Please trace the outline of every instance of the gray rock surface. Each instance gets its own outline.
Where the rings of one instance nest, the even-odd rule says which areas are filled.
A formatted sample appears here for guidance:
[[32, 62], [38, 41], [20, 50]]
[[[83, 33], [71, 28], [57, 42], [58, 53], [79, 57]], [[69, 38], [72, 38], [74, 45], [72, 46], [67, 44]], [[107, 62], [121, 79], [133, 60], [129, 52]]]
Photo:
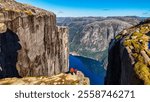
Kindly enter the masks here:
[[68, 56], [69, 52], [68, 47], [68, 29], [64, 27], [57, 27], [56, 24], [56, 17], [54, 13], [43, 10], [26, 4], [22, 4], [17, 2], [13, 0], [1, 0], [0, 5], [0, 22], [4, 22], [6, 24], [7, 28], [16, 33], [20, 41], [18, 42], [20, 43], [22, 48], [19, 52], [18, 54], [17, 69], [19, 73], [19, 75], [23, 77], [26, 76], [51, 76], [59, 73], [68, 71]]

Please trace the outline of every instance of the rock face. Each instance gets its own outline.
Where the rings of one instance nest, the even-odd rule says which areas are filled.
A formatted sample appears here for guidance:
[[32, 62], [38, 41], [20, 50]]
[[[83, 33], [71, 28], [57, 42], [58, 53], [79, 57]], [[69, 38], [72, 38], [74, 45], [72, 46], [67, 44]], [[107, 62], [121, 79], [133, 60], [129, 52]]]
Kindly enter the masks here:
[[[26, 4], [22, 4], [17, 2], [13, 0], [1, 0], [0, 5], [0, 22], [5, 24], [8, 30], [14, 33], [18, 38], [21, 48], [22, 49], [18, 51], [18, 57], [16, 62], [17, 66], [16, 67], [20, 76], [24, 77], [25, 76], [51, 76], [59, 73], [68, 71], [68, 52], [69, 54], [68, 47], [68, 29], [64, 27], [57, 27], [56, 24], [56, 17], [54, 13], [43, 10]], [[8, 65], [8, 62], [5, 62], [5, 65], [0, 66], [4, 66]], [[15, 47], [15, 45], [8, 45], [11, 47]], [[7, 67], [4, 67], [3, 70], [7, 70]], [[2, 60], [8, 59], [8, 57], [4, 57], [6, 58]], [[3, 33], [4, 36], [7, 33]], [[3, 52], [2, 50], [1, 53]]]
[[150, 20], [145, 20], [147, 21], [142, 22], [138, 25], [130, 28], [123, 31], [110, 43], [109, 50], [108, 65], [107, 70], [107, 74], [105, 80], [105, 84], [110, 85], [133, 85], [146, 84], [150, 85], [150, 51], [149, 46], [150, 36]]
[[127, 53], [127, 49], [122, 45], [121, 40], [117, 41], [116, 41], [112, 43], [111, 44], [109, 49], [108, 62], [107, 71], [105, 80], [105, 84], [108, 85], [135, 85], [142, 84], [142, 83], [141, 79], [140, 81], [136, 74], [133, 67], [131, 59], [128, 52]]
[[84, 56], [101, 61], [105, 64], [103, 65], [107, 65], [107, 57], [109, 42], [119, 33], [124, 29], [132, 26], [139, 23], [140, 21], [140, 19], [136, 17], [97, 17], [77, 17], [73, 18], [57, 18], [58, 21], [57, 21], [59, 25], [65, 25], [69, 26], [69, 30], [70, 30], [69, 34], [70, 52], [74, 52], [82, 56]]

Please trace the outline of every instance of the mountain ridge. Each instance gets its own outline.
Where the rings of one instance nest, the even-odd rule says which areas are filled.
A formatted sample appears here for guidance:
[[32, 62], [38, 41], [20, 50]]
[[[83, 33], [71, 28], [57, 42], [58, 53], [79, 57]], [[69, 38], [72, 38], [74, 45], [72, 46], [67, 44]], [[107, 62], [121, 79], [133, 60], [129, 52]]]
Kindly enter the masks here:
[[70, 31], [69, 34], [69, 41], [70, 45], [69, 47], [71, 52], [75, 52], [76, 54], [90, 58], [101, 61], [104, 63], [106, 69], [107, 63], [107, 55], [109, 43], [116, 35], [120, 33], [123, 29], [128, 28], [139, 23], [141, 20], [141, 18], [137, 17], [130, 17], [126, 16], [128, 17], [72, 17], [74, 18], [70, 17], [57, 18], [57, 24], [60, 25], [64, 25], [68, 26]]

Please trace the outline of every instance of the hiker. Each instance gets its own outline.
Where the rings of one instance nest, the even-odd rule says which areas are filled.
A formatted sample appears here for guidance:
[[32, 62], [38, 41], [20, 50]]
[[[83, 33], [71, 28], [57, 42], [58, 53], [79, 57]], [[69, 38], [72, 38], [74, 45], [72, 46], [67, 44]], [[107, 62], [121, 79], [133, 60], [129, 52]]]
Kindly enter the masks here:
[[73, 73], [76, 74], [77, 73], [77, 69], [73, 68], [70, 68], [70, 73], [73, 74]]

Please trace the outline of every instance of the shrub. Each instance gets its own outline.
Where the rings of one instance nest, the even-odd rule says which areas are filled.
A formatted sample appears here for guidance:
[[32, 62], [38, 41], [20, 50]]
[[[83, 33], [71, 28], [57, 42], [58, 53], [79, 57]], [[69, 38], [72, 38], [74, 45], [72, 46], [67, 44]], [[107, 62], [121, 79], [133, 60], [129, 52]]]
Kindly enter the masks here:
[[141, 27], [140, 30], [141, 33], [147, 33], [149, 31], [148, 27]]
[[25, 13], [29, 15], [33, 15], [31, 11], [26, 10], [25, 12], [24, 10]]
[[132, 55], [136, 60], [138, 56], [138, 54], [137, 53], [133, 53]]
[[129, 40], [125, 40], [123, 44], [125, 46], [131, 46], [131, 41]]
[[139, 62], [143, 62], [144, 64], [144, 60], [143, 56], [139, 55], [138, 55], [137, 59]]
[[149, 69], [146, 65], [141, 62], [137, 62], [135, 65], [134, 69], [136, 73], [139, 77], [139, 78], [145, 82], [143, 83], [147, 85], [148, 84], [150, 84], [150, 76]]
[[118, 35], [114, 38], [116, 39], [120, 39], [121, 37], [121, 35]]
[[134, 32], [132, 36], [137, 36], [139, 38], [143, 36], [143, 34], [138, 32]]

